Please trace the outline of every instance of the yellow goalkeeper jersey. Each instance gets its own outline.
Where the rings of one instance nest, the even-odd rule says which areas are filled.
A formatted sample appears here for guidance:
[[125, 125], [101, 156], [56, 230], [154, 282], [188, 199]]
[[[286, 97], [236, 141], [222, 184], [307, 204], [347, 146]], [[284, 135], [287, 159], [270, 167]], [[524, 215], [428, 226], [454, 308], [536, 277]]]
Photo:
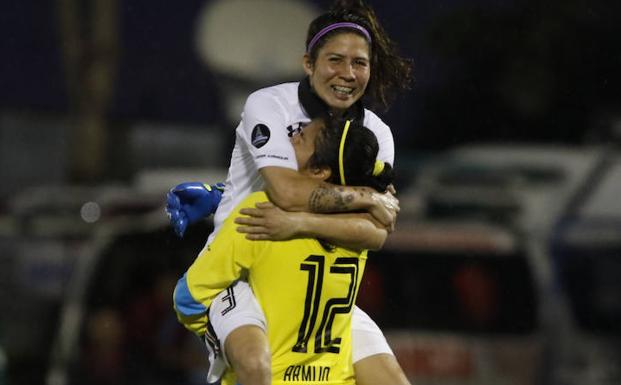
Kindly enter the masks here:
[[[273, 384], [355, 384], [351, 350], [351, 317], [367, 258], [366, 251], [359, 252], [337, 247], [330, 249], [324, 248], [318, 240], [306, 238], [280, 242], [247, 240], [244, 235], [236, 231], [237, 226], [233, 221], [242, 207], [254, 207], [255, 203], [269, 200], [264, 192], [257, 192], [248, 196], [224, 223], [216, 238], [198, 257], [177, 286], [175, 293], [175, 309], [181, 322], [189, 329], [202, 336], [205, 332], [208, 309], [214, 298], [247, 271], [249, 283], [266, 316], [272, 359]], [[234, 377], [229, 373], [223, 380], [223, 384], [234, 384]]]

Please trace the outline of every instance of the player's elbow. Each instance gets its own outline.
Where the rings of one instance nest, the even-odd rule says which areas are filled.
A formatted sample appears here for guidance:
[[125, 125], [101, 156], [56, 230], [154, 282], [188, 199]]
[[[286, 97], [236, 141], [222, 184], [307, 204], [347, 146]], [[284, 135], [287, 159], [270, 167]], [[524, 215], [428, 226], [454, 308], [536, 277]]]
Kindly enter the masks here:
[[360, 239], [361, 244], [362, 248], [375, 251], [380, 250], [383, 246], [386, 240], [388, 233], [386, 229], [380, 228], [370, 221], [366, 220], [361, 220], [357, 224], [352, 230], [357, 233], [357, 238]]
[[368, 250], [376, 251], [382, 249], [385, 243], [387, 236], [387, 231], [383, 230], [380, 230], [375, 236], [370, 239], [369, 244]]
[[305, 202], [301, 201], [299, 192], [294, 185], [286, 184], [275, 188], [270, 188], [269, 185], [266, 189], [267, 194], [269, 197], [270, 201], [280, 208], [286, 211], [303, 211], [305, 207]]
[[300, 175], [297, 171], [291, 169], [280, 167], [265, 167], [260, 170], [265, 183], [265, 190], [271, 201], [277, 206], [286, 211], [308, 211], [308, 202], [310, 193], [316, 186], [318, 182], [309, 179], [308, 177]]

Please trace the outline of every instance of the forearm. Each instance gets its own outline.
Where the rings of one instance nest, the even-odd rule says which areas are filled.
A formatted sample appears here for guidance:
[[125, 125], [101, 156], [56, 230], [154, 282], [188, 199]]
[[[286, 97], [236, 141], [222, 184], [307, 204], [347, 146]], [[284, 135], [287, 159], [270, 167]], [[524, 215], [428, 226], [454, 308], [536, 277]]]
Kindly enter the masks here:
[[275, 167], [267, 167], [260, 170], [265, 182], [265, 189], [271, 201], [280, 208], [289, 211], [301, 211], [321, 213], [331, 213], [367, 210], [375, 204], [373, 197], [373, 190], [367, 187], [338, 186], [302, 175], [294, 170]]
[[366, 210], [374, 204], [373, 197], [373, 190], [367, 187], [338, 186], [326, 183], [322, 183], [312, 190], [309, 195], [308, 202], [308, 210], [315, 213], [329, 213], [346, 212]]
[[376, 223], [369, 214], [363, 213], [333, 214], [300, 213], [298, 228], [299, 236], [322, 239], [335, 245], [353, 249], [363, 249], [376, 250], [381, 249], [388, 235], [388, 231]]
[[319, 187], [322, 182], [298, 175], [294, 175], [285, 180], [272, 181], [266, 177], [265, 190], [271, 202], [282, 209], [288, 211], [310, 211], [309, 206], [309, 197], [314, 190]]

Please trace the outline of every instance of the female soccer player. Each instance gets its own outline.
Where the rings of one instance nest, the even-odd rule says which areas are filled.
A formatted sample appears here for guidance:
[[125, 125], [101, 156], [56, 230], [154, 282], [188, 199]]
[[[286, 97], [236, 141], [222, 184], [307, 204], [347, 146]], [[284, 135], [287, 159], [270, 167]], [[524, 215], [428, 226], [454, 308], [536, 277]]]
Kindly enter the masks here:
[[[236, 139], [224, 193], [214, 219], [215, 229], [208, 239], [207, 248], [234, 207], [252, 192], [264, 188], [274, 205], [289, 211], [308, 211], [318, 213], [357, 211], [367, 211], [390, 230], [394, 224], [398, 203], [390, 193], [380, 194], [368, 188], [338, 186], [311, 178], [298, 172], [294, 151], [288, 139], [301, 132], [311, 119], [328, 115], [347, 118], [355, 122], [361, 122], [376, 135], [379, 145], [378, 159], [392, 164], [394, 159], [394, 142], [389, 128], [372, 112], [363, 106], [361, 97], [380, 106], [387, 106], [392, 92], [406, 88], [410, 79], [410, 63], [398, 56], [391, 41], [381, 27], [372, 9], [361, 1], [337, 1], [331, 10], [315, 19], [309, 27], [303, 64], [307, 77], [299, 83], [287, 83], [263, 89], [251, 94], [246, 102], [241, 121], [236, 131]], [[381, 383], [402, 384], [407, 383], [379, 328], [365, 313], [356, 308], [352, 323], [355, 345], [353, 353], [358, 385]], [[241, 363], [247, 363], [250, 368], [266, 368], [257, 358], [260, 352], [241, 356]], [[172, 210], [171, 222], [183, 221], [183, 210]], [[366, 243], [369, 237], [357, 239], [361, 247], [372, 248]]]
[[[217, 325], [217, 323], [230, 322], [222, 313], [236, 313], [241, 319], [246, 309], [260, 306], [265, 314], [263, 322], [267, 327], [272, 360], [272, 377], [255, 381], [236, 370], [237, 378], [229, 371], [223, 380], [223, 384], [321, 384], [355, 384], [352, 359], [351, 316], [366, 262], [366, 251], [332, 246], [328, 243], [309, 238], [296, 238], [286, 242], [256, 241], [248, 240], [235, 229], [234, 217], [239, 215], [240, 208], [268, 199], [264, 192], [256, 192], [248, 196], [225, 221], [221, 229], [207, 249], [202, 252], [185, 275], [189, 296], [175, 295], [178, 318], [191, 330], [200, 335], [207, 334], [211, 327], [207, 320], [207, 308], [213, 328], [227, 327], [234, 330], [237, 325]], [[383, 191], [392, 183], [393, 174], [390, 165], [376, 159], [378, 147], [376, 138], [370, 130], [347, 121], [344, 131], [332, 126], [321, 128], [322, 120], [314, 120], [301, 134], [292, 139], [300, 172], [310, 178], [343, 184], [349, 181]], [[388, 236], [385, 229], [375, 228], [375, 236], [382, 242]], [[241, 281], [223, 292], [230, 284], [242, 277], [244, 270], [249, 284]], [[332, 231], [347, 231], [344, 227], [337, 225]], [[230, 344], [224, 341], [225, 352], [228, 357]], [[196, 314], [190, 309], [204, 309]], [[255, 293], [258, 302], [248, 293]]]

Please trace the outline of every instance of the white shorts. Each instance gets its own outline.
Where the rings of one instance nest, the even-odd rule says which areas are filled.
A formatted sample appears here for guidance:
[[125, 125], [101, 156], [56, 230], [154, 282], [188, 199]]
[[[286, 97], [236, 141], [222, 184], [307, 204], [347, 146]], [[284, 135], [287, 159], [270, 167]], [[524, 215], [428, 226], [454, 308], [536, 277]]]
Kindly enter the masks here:
[[[224, 343], [231, 332], [241, 326], [254, 325], [266, 330], [267, 326], [264, 314], [248, 283], [244, 281], [238, 281], [216, 297], [209, 309], [209, 317], [210, 323], [206, 337], [206, 344], [208, 348], [210, 365], [207, 382], [211, 383], [217, 381], [222, 375], [228, 364], [224, 348]], [[394, 355], [378, 325], [363, 311], [355, 305], [352, 317], [352, 358], [354, 363], [360, 360], [373, 355], [383, 353]]]
[[369, 315], [362, 310], [356, 305], [353, 310], [352, 321], [352, 359], [354, 363], [373, 355], [383, 353], [394, 355], [387, 341], [378, 325], [371, 319]]
[[265, 331], [267, 328], [264, 314], [248, 283], [244, 281], [238, 281], [227, 289], [218, 294], [212, 303], [209, 309], [209, 323], [205, 341], [208, 350], [209, 358], [209, 369], [207, 379], [208, 384], [213, 383], [220, 379], [229, 364], [226, 358], [226, 353], [224, 347], [224, 343], [230, 333], [241, 326], [256, 325]]

